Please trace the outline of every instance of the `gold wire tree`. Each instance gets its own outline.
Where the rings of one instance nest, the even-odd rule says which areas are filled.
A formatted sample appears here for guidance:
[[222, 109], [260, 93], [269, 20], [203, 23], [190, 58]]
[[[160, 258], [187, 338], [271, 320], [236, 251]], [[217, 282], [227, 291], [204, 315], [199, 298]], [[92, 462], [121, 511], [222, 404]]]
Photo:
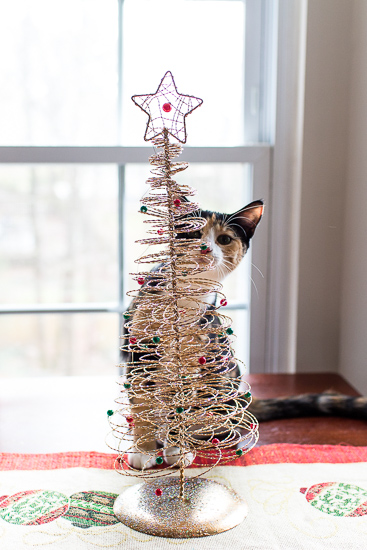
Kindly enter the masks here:
[[[172, 74], [167, 71], [154, 94], [133, 96], [133, 100], [149, 117], [144, 140], [152, 140], [157, 152], [150, 158], [152, 176], [147, 181], [151, 190], [141, 201], [140, 211], [146, 218], [148, 238], [138, 241], [145, 245], [160, 245], [159, 251], [146, 254], [135, 261], [140, 264], [154, 264], [154, 268], [132, 274], [140, 288], [128, 293], [133, 302], [126, 313], [122, 349], [129, 358], [120, 381], [122, 394], [116, 399], [118, 410], [108, 412], [114, 442], [109, 446], [119, 452], [115, 467], [119, 473], [152, 480], [138, 490], [140, 497], [120, 495], [115, 503], [115, 513], [120, 520], [138, 530], [168, 536], [200, 536], [225, 530], [239, 523], [245, 515], [243, 504], [235, 494], [231, 494], [233, 511], [210, 530], [198, 520], [198, 509], [204, 505], [209, 506], [207, 480], [197, 480], [209, 469], [243, 455], [254, 446], [258, 438], [258, 422], [247, 410], [251, 397], [250, 387], [242, 377], [232, 378], [238, 362], [231, 347], [232, 334], [231, 319], [220, 312], [220, 307], [226, 304], [221, 284], [205, 278], [205, 273], [214, 266], [205, 243], [188, 235], [203, 228], [207, 221], [197, 216], [198, 205], [186, 199], [195, 195], [195, 189], [176, 182], [172, 177], [188, 167], [187, 163], [172, 161], [183, 151], [180, 143], [170, 141], [170, 136], [182, 143], [186, 142], [185, 117], [202, 104], [202, 99], [178, 93]], [[144, 501], [160, 511], [153, 528], [140, 519], [139, 512]], [[187, 476], [186, 468], [191, 462], [203, 468], [197, 476]], [[206, 298], [216, 292], [221, 299], [218, 307], [209, 307]], [[132, 457], [138, 453], [145, 457], [140, 469], [134, 467]], [[194, 512], [193, 527], [187, 528], [187, 510]], [[214, 497], [225, 488], [215, 483]], [[164, 522], [167, 513], [175, 517], [175, 522]]]

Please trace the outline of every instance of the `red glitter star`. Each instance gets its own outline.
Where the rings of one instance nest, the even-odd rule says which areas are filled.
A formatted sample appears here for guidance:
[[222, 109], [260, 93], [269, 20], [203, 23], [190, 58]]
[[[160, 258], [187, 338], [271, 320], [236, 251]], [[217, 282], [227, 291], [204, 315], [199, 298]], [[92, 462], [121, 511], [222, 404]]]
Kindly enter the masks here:
[[136, 95], [132, 97], [133, 102], [144, 111], [149, 117], [144, 138], [147, 142], [161, 133], [166, 128], [171, 135], [181, 143], [185, 143], [187, 138], [185, 117], [202, 104], [203, 101], [199, 98], [192, 96], [178, 93], [174, 79], [170, 71], [167, 71], [161, 81], [155, 93], [144, 95]]

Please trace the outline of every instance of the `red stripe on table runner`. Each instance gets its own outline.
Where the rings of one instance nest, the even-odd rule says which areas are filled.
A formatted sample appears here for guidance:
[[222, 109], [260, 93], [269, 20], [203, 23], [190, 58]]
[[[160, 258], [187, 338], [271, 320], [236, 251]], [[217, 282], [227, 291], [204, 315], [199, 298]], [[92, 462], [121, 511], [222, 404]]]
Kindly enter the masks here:
[[32, 454], [0, 453], [0, 470], [45, 470], [80, 467], [87, 468], [113, 469], [116, 455], [112, 454], [92, 452], [62, 452], [64, 453]]
[[[273, 444], [254, 448], [247, 454], [226, 465], [245, 466], [265, 464], [294, 463], [330, 463], [367, 462], [367, 447], [360, 447], [336, 445], [316, 445]], [[41, 454], [24, 454], [0, 453], [0, 470], [45, 470], [76, 467], [106, 469], [113, 469], [116, 458], [115, 454], [91, 452], [67, 452], [63, 453]], [[200, 466], [199, 459], [194, 466]]]

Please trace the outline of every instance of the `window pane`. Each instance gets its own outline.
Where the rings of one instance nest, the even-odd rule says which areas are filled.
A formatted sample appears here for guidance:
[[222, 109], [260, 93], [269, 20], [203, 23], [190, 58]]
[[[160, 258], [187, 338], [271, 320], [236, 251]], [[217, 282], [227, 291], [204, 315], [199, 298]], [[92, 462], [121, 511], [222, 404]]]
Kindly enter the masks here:
[[12, 377], [21, 376], [99, 375], [117, 374], [118, 350], [119, 346], [118, 315], [113, 313], [83, 314], [32, 314], [4, 315], [0, 316], [0, 376]]
[[[190, 185], [199, 191], [194, 200], [204, 209], [230, 213], [235, 212], [252, 201], [251, 166], [242, 164], [210, 164], [192, 163], [187, 170], [177, 175], [177, 180]], [[124, 235], [125, 243], [125, 259], [126, 273], [125, 288], [129, 290], [136, 287], [128, 273], [139, 271], [139, 265], [133, 261], [147, 252], [145, 247], [134, 242], [142, 238], [146, 238], [146, 226], [143, 222], [144, 217], [139, 213], [140, 199], [149, 189], [145, 182], [149, 176], [150, 167], [146, 165], [138, 165], [128, 164], [126, 170], [125, 231]], [[250, 290], [250, 251], [238, 268], [224, 280], [224, 289], [229, 303], [234, 302], [248, 303]], [[150, 248], [151, 253], [159, 248], [155, 246]]]
[[117, 0], [64, 0], [60, 2], [45, 0], [14, 0], [1, 3], [0, 12], [0, 70], [2, 77], [2, 85], [0, 89], [0, 145], [103, 145], [116, 143], [117, 61]]
[[2, 165], [0, 171], [0, 302], [21, 304], [38, 303], [116, 301], [118, 297], [118, 264], [117, 169], [113, 166], [40, 165], [26, 166]]
[[[210, 164], [192, 163], [186, 171], [177, 174], [176, 178], [181, 182], [193, 186], [198, 192], [195, 200], [204, 209], [229, 213], [235, 212], [252, 201], [252, 165], [235, 163], [227, 164], [222, 163]], [[144, 268], [144, 264], [139, 265], [134, 262], [141, 255], [148, 253], [148, 249], [135, 241], [142, 238], [146, 238], [146, 226], [143, 222], [144, 218], [139, 211], [141, 197], [150, 190], [145, 182], [149, 176], [150, 165], [128, 164], [125, 169], [126, 188], [125, 199], [125, 230], [124, 234], [125, 246], [125, 289], [130, 290], [137, 286], [128, 274]], [[236, 335], [233, 344], [237, 357], [249, 366], [249, 306], [251, 287], [251, 247], [242, 263], [223, 282], [223, 290], [227, 297], [229, 307], [235, 303], [242, 303], [246, 309], [234, 310], [228, 309], [222, 311], [232, 318], [234, 331]], [[154, 252], [159, 248], [151, 246], [149, 251]]]
[[244, 48], [245, 14], [244, 2], [233, 0], [125, 0], [123, 15], [123, 143], [129, 145], [141, 145], [143, 140], [145, 119], [143, 113], [131, 103], [130, 97], [135, 94], [154, 93], [165, 72], [171, 69], [179, 92], [202, 97], [204, 105], [188, 118], [188, 141], [189, 145], [238, 145], [244, 142], [243, 124], [244, 120]]
[[249, 373], [249, 329], [250, 331], [249, 321], [250, 317], [248, 308], [245, 310], [228, 310], [224, 312], [231, 318], [233, 322], [232, 326], [234, 331], [233, 346], [237, 359], [243, 362], [240, 367], [242, 374]]

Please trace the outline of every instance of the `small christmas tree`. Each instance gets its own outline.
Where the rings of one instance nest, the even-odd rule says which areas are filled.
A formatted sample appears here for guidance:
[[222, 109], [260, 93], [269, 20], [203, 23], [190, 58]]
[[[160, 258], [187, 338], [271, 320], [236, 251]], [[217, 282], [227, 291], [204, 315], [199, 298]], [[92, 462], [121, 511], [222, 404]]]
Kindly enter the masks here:
[[[186, 143], [186, 116], [203, 103], [201, 99], [178, 93], [171, 72], [166, 72], [155, 94], [133, 96], [133, 100], [149, 117], [144, 139], [153, 141], [157, 152], [149, 159], [153, 169], [149, 179], [150, 191], [141, 201], [140, 211], [146, 218], [149, 237], [140, 241], [144, 245], [160, 245], [161, 250], [141, 257], [136, 262], [158, 266], [152, 270], [146, 269], [132, 275], [141, 288], [128, 293], [134, 300], [125, 315], [125, 333], [122, 349], [130, 355], [130, 361], [124, 365], [126, 372], [121, 381], [122, 393], [116, 401], [120, 407], [115, 411], [108, 411], [110, 424], [117, 444], [112, 446], [120, 453], [115, 466], [120, 473], [145, 478], [159, 478], [142, 489], [145, 496], [152, 490], [161, 507], [165, 496], [177, 496], [174, 506], [183, 507], [180, 513], [175, 509], [176, 519], [182, 511], [186, 535], [176, 522], [174, 530], [161, 519], [159, 533], [167, 536], [197, 536], [208, 534], [202, 526], [187, 530], [185, 507], [193, 503], [193, 494], [197, 489], [199, 481], [186, 476], [186, 467], [192, 462], [203, 468], [200, 475], [217, 465], [241, 456], [253, 447], [258, 437], [258, 422], [246, 409], [251, 401], [250, 386], [241, 378], [230, 377], [238, 363], [231, 346], [232, 334], [231, 319], [219, 311], [226, 303], [221, 284], [205, 278], [205, 273], [214, 265], [205, 243], [189, 235], [202, 229], [207, 221], [197, 216], [198, 205], [186, 199], [196, 193], [191, 187], [177, 183], [172, 177], [188, 167], [187, 163], [173, 161], [182, 151], [181, 143]], [[132, 502], [123, 493], [116, 502], [115, 513], [120, 520], [136, 529], [152, 533], [151, 529], [132, 519], [137, 513], [128, 510], [127, 501]], [[147, 457], [141, 471], [129, 465], [128, 454], [140, 452]], [[219, 296], [219, 307], [208, 307], [205, 298], [215, 293]], [[169, 480], [164, 477], [176, 473], [179, 468], [179, 476]], [[171, 459], [164, 465], [163, 453]], [[214, 532], [231, 528], [218, 526]], [[156, 441], [161, 441], [164, 448], [157, 448]], [[162, 465], [159, 469], [150, 469], [153, 464]], [[178, 141], [170, 143], [170, 136]]]

